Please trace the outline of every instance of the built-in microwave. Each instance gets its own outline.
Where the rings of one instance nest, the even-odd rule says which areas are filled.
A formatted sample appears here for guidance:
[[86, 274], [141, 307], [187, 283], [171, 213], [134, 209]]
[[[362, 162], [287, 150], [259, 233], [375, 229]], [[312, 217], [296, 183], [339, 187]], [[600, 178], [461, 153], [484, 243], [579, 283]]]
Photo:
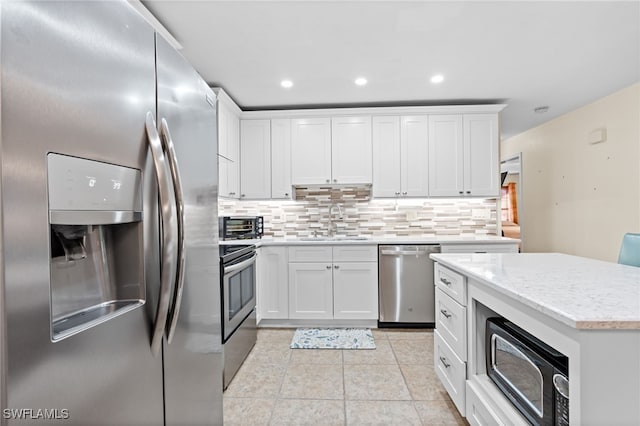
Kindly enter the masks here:
[[486, 364], [487, 374], [505, 396], [532, 425], [557, 426], [569, 425], [568, 358], [540, 340], [503, 318], [498, 317], [486, 319]]
[[240, 217], [226, 216], [219, 217], [219, 233], [222, 240], [254, 239], [263, 237], [264, 232], [264, 221], [263, 216]]

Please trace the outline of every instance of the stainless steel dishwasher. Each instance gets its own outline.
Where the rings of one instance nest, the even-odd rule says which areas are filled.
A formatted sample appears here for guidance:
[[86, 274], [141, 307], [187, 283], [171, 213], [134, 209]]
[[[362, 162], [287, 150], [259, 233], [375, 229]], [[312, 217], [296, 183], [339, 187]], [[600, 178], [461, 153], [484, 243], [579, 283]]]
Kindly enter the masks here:
[[379, 250], [379, 326], [414, 326], [433, 327], [435, 323], [435, 303], [434, 262], [428, 257], [432, 253], [440, 253], [440, 245], [380, 245]]

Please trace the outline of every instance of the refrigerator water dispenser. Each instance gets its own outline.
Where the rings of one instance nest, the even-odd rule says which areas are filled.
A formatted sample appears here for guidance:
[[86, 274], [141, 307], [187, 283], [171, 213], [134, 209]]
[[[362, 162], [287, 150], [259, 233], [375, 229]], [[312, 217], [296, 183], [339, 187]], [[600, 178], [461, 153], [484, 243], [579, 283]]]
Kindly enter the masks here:
[[47, 156], [50, 239], [50, 291], [51, 339], [55, 342], [92, 327], [143, 305], [145, 300], [142, 215], [142, 179], [140, 170], [84, 159], [51, 153]]

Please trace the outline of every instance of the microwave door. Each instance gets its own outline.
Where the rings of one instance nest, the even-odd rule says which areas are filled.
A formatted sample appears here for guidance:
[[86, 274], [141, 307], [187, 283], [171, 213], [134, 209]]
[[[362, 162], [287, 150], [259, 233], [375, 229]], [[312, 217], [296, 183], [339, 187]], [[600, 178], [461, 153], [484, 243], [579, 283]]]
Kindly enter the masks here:
[[495, 334], [491, 338], [492, 357], [491, 367], [504, 383], [509, 392], [517, 394], [519, 400], [523, 401], [527, 405], [528, 410], [532, 410], [540, 419], [544, 416], [544, 398], [543, 379], [543, 375], [539, 367], [531, 361], [531, 358], [510, 342], [499, 335]]

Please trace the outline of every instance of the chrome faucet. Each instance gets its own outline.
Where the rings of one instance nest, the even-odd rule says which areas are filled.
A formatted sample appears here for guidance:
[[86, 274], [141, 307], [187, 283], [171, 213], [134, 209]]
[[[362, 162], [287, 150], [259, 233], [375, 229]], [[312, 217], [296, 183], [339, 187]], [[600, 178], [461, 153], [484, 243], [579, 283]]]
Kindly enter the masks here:
[[337, 225], [334, 223], [333, 218], [333, 211], [334, 207], [338, 207], [338, 217], [341, 221], [343, 218], [343, 213], [342, 209], [340, 205], [335, 203], [332, 203], [329, 208], [329, 215], [328, 232], [328, 236], [331, 237], [335, 235], [337, 231]]

